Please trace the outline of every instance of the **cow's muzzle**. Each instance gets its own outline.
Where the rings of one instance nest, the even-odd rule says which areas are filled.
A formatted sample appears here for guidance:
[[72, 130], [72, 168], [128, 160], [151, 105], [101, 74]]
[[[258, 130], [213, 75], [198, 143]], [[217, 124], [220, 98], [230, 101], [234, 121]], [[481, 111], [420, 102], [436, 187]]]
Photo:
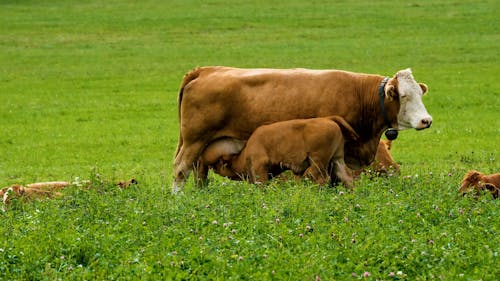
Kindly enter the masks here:
[[419, 125], [415, 128], [418, 130], [422, 130], [430, 127], [432, 123], [432, 118], [430, 117], [428, 118], [423, 118], [421, 121], [420, 119]]

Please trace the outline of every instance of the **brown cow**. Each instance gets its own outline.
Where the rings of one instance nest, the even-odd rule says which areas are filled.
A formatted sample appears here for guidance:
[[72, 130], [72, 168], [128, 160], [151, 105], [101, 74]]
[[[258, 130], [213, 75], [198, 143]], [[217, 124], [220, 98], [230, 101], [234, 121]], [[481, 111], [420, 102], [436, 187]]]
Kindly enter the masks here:
[[498, 198], [500, 191], [500, 173], [493, 174], [489, 175], [486, 175], [474, 170], [472, 170], [466, 173], [461, 183], [459, 190], [462, 194], [464, 194], [473, 190], [476, 192], [484, 190], [489, 190], [492, 194], [494, 198]]
[[[347, 172], [344, 160], [344, 147], [345, 139], [355, 140], [358, 136], [343, 118], [336, 116], [331, 116], [324, 118], [298, 119], [278, 122], [257, 128], [251, 136], [240, 154], [227, 161], [227, 154], [223, 156], [223, 166], [218, 166], [214, 169], [221, 175], [233, 178], [239, 177], [252, 183], [265, 181], [277, 175], [286, 170], [290, 170], [296, 175], [305, 176], [320, 184], [328, 183], [330, 176], [329, 168], [331, 162], [334, 174], [340, 178], [346, 186], [352, 187], [352, 179]], [[207, 162], [206, 153], [201, 157]]]
[[297, 69], [280, 70], [274, 69], [241, 69], [226, 67], [199, 67], [186, 74], [182, 82], [178, 97], [178, 109], [180, 125], [179, 139], [174, 162], [174, 182], [172, 188], [173, 193], [181, 191], [191, 170], [195, 169], [195, 179], [197, 184], [202, 183], [207, 179], [208, 165], [197, 165], [199, 157], [208, 144], [220, 138], [230, 138], [246, 141], [257, 127], [280, 121], [337, 115], [345, 119], [359, 136], [359, 140], [347, 142], [345, 146], [345, 162], [351, 169], [359, 169], [370, 164], [374, 158], [381, 135], [388, 127], [400, 130], [411, 128], [422, 129], [430, 127], [433, 119], [427, 112], [421, 98], [427, 91], [427, 85], [415, 81], [410, 69], [398, 71], [392, 78], [386, 80], [383, 76], [348, 72], [337, 70], [319, 70]]

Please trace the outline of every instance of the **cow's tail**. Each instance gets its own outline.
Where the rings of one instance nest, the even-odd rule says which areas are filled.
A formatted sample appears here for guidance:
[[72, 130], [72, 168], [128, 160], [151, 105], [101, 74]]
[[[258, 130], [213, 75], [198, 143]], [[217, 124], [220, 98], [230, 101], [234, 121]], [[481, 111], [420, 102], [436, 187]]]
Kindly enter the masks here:
[[360, 137], [359, 136], [349, 124], [345, 119], [339, 116], [332, 116], [328, 118], [330, 119], [338, 124], [345, 138], [349, 140], [356, 140]]
[[183, 144], [183, 142], [180, 125], [181, 117], [181, 106], [185, 88], [188, 83], [194, 80], [200, 75], [201, 69], [202, 68], [198, 67], [194, 69], [185, 74], [181, 83], [178, 95], [178, 109], [179, 131], [179, 135], [178, 142], [175, 154], [176, 158]]

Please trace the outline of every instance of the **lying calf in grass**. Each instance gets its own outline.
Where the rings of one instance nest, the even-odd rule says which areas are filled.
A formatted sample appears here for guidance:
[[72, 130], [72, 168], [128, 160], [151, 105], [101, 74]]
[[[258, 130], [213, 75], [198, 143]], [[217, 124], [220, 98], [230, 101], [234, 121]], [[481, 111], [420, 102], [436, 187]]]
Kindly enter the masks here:
[[[245, 179], [252, 183], [264, 182], [286, 170], [291, 170], [294, 174], [307, 177], [319, 184], [328, 183], [330, 178], [329, 168], [332, 164], [333, 173], [348, 187], [352, 187], [352, 178], [347, 171], [344, 161], [344, 144], [346, 140], [355, 140], [359, 137], [346, 121], [337, 115], [323, 118], [300, 119], [284, 121], [258, 127], [250, 137], [242, 151], [238, 154], [230, 153], [238, 150], [241, 145], [241, 141], [233, 141], [227, 138], [214, 143], [212, 147], [207, 147], [201, 158], [204, 163], [211, 166], [217, 173], [234, 179], [238, 178]], [[215, 161], [217, 155], [222, 155], [219, 161]]]
[[56, 191], [71, 185], [71, 183], [67, 182], [59, 182], [45, 182], [35, 183], [29, 184], [25, 186], [17, 185], [13, 185], [9, 187], [6, 187], [0, 190], [0, 196], [2, 199], [3, 205], [3, 211], [5, 211], [5, 205], [9, 203], [12, 198], [22, 198], [27, 200], [36, 199], [50, 198], [59, 196], [62, 194]]
[[[0, 198], [2, 198], [3, 206], [3, 211], [6, 211], [5, 207], [9, 202], [13, 198], [21, 198], [24, 200], [41, 199], [57, 197], [63, 194], [57, 191], [69, 186], [83, 186], [87, 187], [91, 183], [88, 181], [83, 181], [78, 183], [74, 183], [63, 181], [54, 181], [52, 182], [43, 182], [27, 184], [26, 186], [18, 185], [17, 184], [7, 187], [0, 189]], [[132, 179], [127, 181], [118, 181], [115, 185], [123, 189], [138, 184], [137, 180]]]
[[475, 170], [472, 170], [466, 173], [461, 183], [459, 190], [462, 194], [472, 191], [478, 192], [483, 190], [487, 190], [491, 192], [494, 198], [498, 198], [500, 191], [500, 173], [493, 174], [489, 175], [485, 175]]

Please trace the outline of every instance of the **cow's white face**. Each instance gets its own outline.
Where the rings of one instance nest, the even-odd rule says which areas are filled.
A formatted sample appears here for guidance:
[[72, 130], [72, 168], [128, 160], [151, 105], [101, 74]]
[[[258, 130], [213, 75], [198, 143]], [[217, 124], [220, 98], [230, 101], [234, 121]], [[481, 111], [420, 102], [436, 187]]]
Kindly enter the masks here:
[[410, 69], [406, 69], [398, 72], [396, 76], [398, 83], [398, 90], [400, 105], [400, 109], [398, 115], [398, 130], [414, 128], [418, 130], [429, 128], [432, 122], [432, 118], [428, 113], [422, 101], [422, 97], [427, 93], [427, 87], [425, 84], [416, 82], [413, 77]]

